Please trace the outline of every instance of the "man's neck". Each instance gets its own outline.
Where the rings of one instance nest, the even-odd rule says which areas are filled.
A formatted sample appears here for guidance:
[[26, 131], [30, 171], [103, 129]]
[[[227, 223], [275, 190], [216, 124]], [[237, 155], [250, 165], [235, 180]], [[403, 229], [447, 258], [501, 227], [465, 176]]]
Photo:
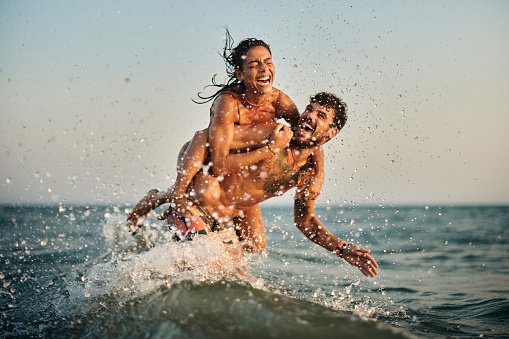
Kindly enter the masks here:
[[295, 161], [306, 159], [312, 154], [318, 150], [321, 146], [319, 145], [314, 146], [310, 147], [301, 147], [291, 143], [289, 147], [289, 149], [295, 158]]

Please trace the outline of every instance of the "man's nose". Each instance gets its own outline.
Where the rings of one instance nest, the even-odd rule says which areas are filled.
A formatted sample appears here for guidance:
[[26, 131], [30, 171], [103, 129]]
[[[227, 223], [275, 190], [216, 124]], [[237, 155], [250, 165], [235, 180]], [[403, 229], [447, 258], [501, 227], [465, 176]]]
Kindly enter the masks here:
[[315, 119], [317, 116], [317, 112], [316, 110], [312, 110], [308, 112], [307, 116], [312, 119]]

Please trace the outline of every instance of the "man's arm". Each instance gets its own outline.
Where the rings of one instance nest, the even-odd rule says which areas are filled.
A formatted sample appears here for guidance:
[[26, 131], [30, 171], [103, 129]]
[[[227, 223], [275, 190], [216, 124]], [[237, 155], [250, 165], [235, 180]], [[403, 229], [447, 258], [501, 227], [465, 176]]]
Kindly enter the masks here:
[[308, 161], [311, 165], [314, 171], [314, 175], [309, 178], [309, 182], [306, 183], [306, 185], [302, 185], [298, 189], [298, 193], [303, 193], [305, 198], [309, 200], [316, 200], [321, 193], [325, 177], [324, 168], [324, 155], [323, 148], [319, 146], [313, 153], [310, 157]]
[[234, 125], [237, 119], [237, 108], [238, 102], [230, 96], [224, 95], [219, 97], [214, 104], [212, 110], [212, 120], [209, 129], [209, 148], [212, 164], [212, 169], [214, 176], [227, 175], [233, 173], [242, 171], [245, 167], [253, 164], [274, 154], [277, 150], [286, 146], [291, 138], [292, 134], [287, 126], [281, 125], [276, 127], [273, 134], [270, 138], [269, 144], [256, 150], [250, 152], [239, 154], [230, 154], [230, 149], [234, 134]]
[[344, 258], [349, 263], [357, 267], [365, 276], [372, 277], [378, 274], [377, 269], [378, 265], [373, 257], [369, 253], [370, 251], [359, 246], [353, 246], [345, 242], [343, 242], [331, 233], [326, 228], [315, 215], [315, 200], [309, 200], [298, 194], [295, 199], [294, 214], [295, 225], [308, 239], [330, 251], [335, 251], [339, 256]]

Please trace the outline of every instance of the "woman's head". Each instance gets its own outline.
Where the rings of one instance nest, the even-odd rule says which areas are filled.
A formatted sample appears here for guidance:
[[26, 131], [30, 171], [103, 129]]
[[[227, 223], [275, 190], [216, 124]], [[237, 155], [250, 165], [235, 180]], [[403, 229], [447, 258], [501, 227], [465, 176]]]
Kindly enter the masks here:
[[[267, 84], [266, 75], [270, 73], [269, 80], [270, 87], [272, 87], [275, 72], [272, 60], [270, 46], [262, 40], [251, 38], [242, 40], [238, 45], [234, 47], [234, 41], [226, 27], [226, 40], [222, 55], [226, 66], [226, 71], [228, 78], [226, 84], [217, 84], [214, 75], [211, 86], [220, 88], [216, 93], [208, 97], [205, 97], [198, 93], [199, 99], [205, 100], [199, 103], [205, 103], [213, 99], [222, 92], [227, 90], [243, 94], [246, 90], [245, 84], [251, 85], [258, 81], [258, 86], [255, 85], [255, 89], [262, 90]], [[250, 66], [267, 68], [270, 70], [255, 73]]]
[[259, 46], [263, 47], [267, 49], [269, 54], [271, 54], [270, 46], [263, 41], [258, 39], [250, 38], [242, 40], [236, 47], [232, 49], [231, 47], [233, 44], [233, 40], [227, 29], [226, 39], [227, 41], [223, 53], [223, 57], [227, 66], [227, 74], [230, 76], [234, 75], [234, 72], [239, 69], [242, 70], [243, 65], [249, 50], [253, 47]]
[[270, 53], [270, 50], [263, 46], [253, 46], [248, 49], [246, 53], [241, 56], [242, 64], [236, 67], [235, 72], [236, 78], [244, 87], [244, 93], [249, 93], [257, 95], [269, 93], [273, 90], [273, 85], [275, 74], [275, 68], [272, 62], [272, 57]]

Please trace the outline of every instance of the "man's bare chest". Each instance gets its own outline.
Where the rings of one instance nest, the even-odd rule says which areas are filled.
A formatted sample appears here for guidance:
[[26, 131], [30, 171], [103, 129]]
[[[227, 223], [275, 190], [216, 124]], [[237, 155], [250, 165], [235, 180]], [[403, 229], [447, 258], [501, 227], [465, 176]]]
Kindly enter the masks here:
[[265, 166], [267, 170], [265, 177], [263, 179], [263, 191], [266, 193], [279, 195], [292, 188], [298, 185], [301, 180], [309, 171], [311, 167], [307, 162], [302, 166], [298, 166], [292, 157], [288, 153], [288, 148], [282, 150], [277, 157], [265, 162]]

